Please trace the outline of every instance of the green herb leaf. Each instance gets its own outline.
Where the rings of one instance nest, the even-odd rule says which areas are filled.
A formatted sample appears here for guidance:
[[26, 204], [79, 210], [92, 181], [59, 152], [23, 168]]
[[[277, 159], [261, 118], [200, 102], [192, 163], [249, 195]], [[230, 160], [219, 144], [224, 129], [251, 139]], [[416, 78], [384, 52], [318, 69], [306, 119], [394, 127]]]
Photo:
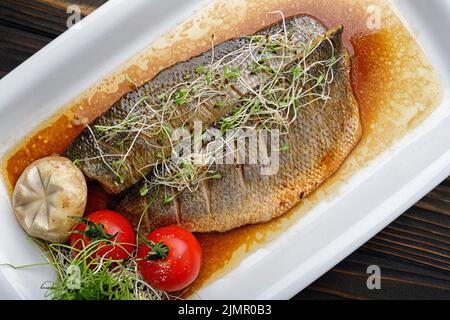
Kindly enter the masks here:
[[164, 259], [167, 257], [169, 250], [168, 246], [162, 242], [155, 243], [140, 234], [139, 235], [144, 244], [148, 246], [151, 250], [144, 259], [149, 261], [160, 260]]
[[164, 259], [167, 257], [169, 250], [169, 249], [164, 243], [160, 242], [158, 243], [157, 243], [153, 246], [151, 251], [150, 251], [145, 259], [150, 261]]
[[86, 229], [83, 231], [74, 231], [74, 233], [78, 233], [82, 234], [87, 237], [92, 241], [105, 240], [110, 240], [115, 237], [117, 233], [113, 235], [106, 232], [104, 228], [103, 224], [97, 224], [89, 220], [79, 217], [73, 217], [73, 219], [77, 220], [82, 223], [86, 224]]

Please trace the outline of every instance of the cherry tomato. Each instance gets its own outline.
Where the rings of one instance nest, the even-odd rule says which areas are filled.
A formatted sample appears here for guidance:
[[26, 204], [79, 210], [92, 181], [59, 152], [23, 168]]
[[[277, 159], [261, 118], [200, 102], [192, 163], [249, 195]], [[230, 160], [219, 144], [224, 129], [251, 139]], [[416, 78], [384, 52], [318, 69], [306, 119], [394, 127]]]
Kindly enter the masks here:
[[201, 266], [202, 254], [200, 245], [195, 237], [188, 231], [177, 226], [170, 226], [158, 229], [148, 234], [143, 240], [138, 252], [138, 268], [144, 280], [154, 287], [164, 291], [171, 292], [180, 290], [187, 287], [197, 278]]
[[108, 240], [115, 243], [102, 245], [98, 250], [93, 253], [93, 257], [101, 257], [110, 258], [114, 260], [122, 260], [130, 256], [134, 250], [136, 238], [132, 227], [128, 220], [117, 212], [106, 210], [102, 210], [93, 213], [84, 218], [83, 221], [76, 226], [70, 238], [70, 245], [75, 248], [74, 254], [77, 254], [77, 250], [81, 249], [95, 240]]

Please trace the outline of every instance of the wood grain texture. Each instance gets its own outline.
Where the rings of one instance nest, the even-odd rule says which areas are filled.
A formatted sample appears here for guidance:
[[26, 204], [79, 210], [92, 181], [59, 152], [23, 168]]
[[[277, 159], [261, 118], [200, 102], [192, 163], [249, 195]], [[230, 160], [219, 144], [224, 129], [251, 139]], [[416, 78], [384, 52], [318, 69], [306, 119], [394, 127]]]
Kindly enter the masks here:
[[[307, 299], [450, 299], [450, 177], [390, 225], [346, 259], [299, 294], [294, 299], [302, 300]], [[84, 17], [107, 0], [0, 0], [0, 78], [5, 75], [60, 34], [66, 30], [67, 6], [74, 4], [79, 4]], [[378, 265], [381, 269], [381, 290], [368, 290], [366, 283], [368, 276], [366, 270], [369, 265]]]
[[[444, 182], [358, 250], [298, 295], [293, 299], [450, 299], [450, 177]], [[378, 265], [381, 269], [381, 290], [368, 290], [366, 284], [368, 276], [367, 267], [371, 265]]]
[[12, 70], [25, 60], [62, 33], [67, 30], [67, 20], [69, 16], [67, 12], [67, 6], [74, 4], [79, 5], [82, 18], [90, 13], [98, 7], [106, 2], [106, 0], [82, 0], [76, 1], [54, 0], [43, 0], [39, 1], [29, 0], [0, 0], [0, 77], [2, 77]]

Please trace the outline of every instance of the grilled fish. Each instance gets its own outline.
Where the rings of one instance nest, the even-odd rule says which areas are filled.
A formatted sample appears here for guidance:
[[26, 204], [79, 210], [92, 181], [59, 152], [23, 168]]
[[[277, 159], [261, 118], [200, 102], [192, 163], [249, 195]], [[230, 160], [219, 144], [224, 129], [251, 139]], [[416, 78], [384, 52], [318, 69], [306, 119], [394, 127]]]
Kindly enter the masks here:
[[[322, 61], [329, 58], [333, 49], [339, 58], [332, 66], [334, 79], [330, 86], [329, 99], [326, 105], [310, 96], [311, 101], [299, 109], [295, 121], [290, 125], [289, 134], [281, 136], [281, 145], [289, 145], [289, 151], [280, 153], [278, 174], [261, 176], [261, 165], [219, 165], [218, 170], [223, 178], [202, 181], [198, 189], [194, 191], [184, 190], [168, 204], [163, 200], [168, 196], [164, 192], [154, 193], [143, 196], [139, 194], [140, 182], [121, 194], [115, 209], [128, 217], [135, 227], [141, 222], [140, 227], [145, 231], [171, 224], [177, 224], [193, 232], [223, 232], [244, 225], [268, 221], [283, 214], [296, 205], [300, 200], [313, 192], [316, 188], [336, 171], [359, 141], [362, 131], [358, 106], [352, 91], [350, 76], [350, 57], [342, 42], [343, 27], [340, 26], [327, 30], [311, 17], [289, 19], [287, 23], [304, 23], [304, 38], [317, 37], [318, 46], [310, 58], [315, 61]], [[279, 24], [272, 28], [281, 28]]]
[[[105, 113], [94, 121], [67, 149], [63, 155], [79, 163], [80, 168], [88, 178], [96, 180], [110, 193], [117, 194], [130, 187], [152, 171], [152, 164], [156, 162], [159, 152], [170, 152], [165, 144], [158, 135], [138, 135], [135, 139], [126, 132], [124, 119], [131, 119], [130, 115], [136, 116], [148, 113], [149, 105], [156, 106], [161, 103], [161, 95], [182, 84], [196, 79], [204, 75], [198, 72], [198, 66], [209, 65], [222, 59], [232, 70], [233, 65], [239, 64], [241, 69], [245, 69], [251, 62], [248, 56], [234, 57], [233, 53], [246, 46], [253, 40], [249, 37], [242, 37], [229, 40], [214, 47], [214, 50], [210, 50], [187, 61], [178, 63], [167, 69], [162, 71], [152, 80], [133, 91], [126, 94]], [[192, 112], [197, 101], [178, 105], [175, 111], [177, 113], [168, 120], [168, 125], [173, 128], [184, 126], [190, 129], [195, 121], [200, 121], [206, 126], [211, 125], [232, 110], [239, 99], [246, 95], [262, 81], [265, 73], [255, 75], [250, 72], [246, 72], [242, 75], [250, 86], [246, 87], [235, 83], [220, 89], [221, 93], [212, 89], [207, 98], [200, 102], [200, 106], [195, 106], [195, 112]], [[292, 36], [292, 40], [300, 46], [327, 31], [320, 22], [308, 16], [299, 16], [273, 25], [257, 33], [261, 36], [278, 32], [284, 28], [288, 31], [297, 30]], [[117, 129], [117, 134], [104, 139], [102, 128]], [[118, 165], [125, 169], [121, 170], [119, 178], [115, 168]], [[123, 153], [128, 154], [124, 160]], [[220, 102], [221, 108], [216, 106]]]

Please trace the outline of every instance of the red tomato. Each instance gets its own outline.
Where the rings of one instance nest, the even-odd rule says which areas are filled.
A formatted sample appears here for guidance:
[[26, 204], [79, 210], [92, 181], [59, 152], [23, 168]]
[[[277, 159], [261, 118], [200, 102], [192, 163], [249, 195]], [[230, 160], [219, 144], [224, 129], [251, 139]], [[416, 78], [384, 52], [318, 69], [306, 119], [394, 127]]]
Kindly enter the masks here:
[[145, 280], [154, 287], [164, 291], [171, 292], [181, 290], [191, 284], [197, 277], [200, 271], [202, 256], [201, 248], [196, 238], [188, 231], [177, 226], [170, 226], [158, 229], [148, 234], [139, 248], [138, 253], [138, 267], [141, 274]]
[[[77, 249], [81, 249], [89, 244], [93, 240], [109, 240], [118, 244], [110, 244], [102, 246], [99, 250], [94, 253], [92, 257], [101, 257], [110, 258], [114, 260], [122, 260], [130, 256], [133, 251], [134, 251], [136, 238], [132, 227], [128, 220], [117, 212], [106, 210], [102, 210], [93, 213], [84, 218], [85, 222], [79, 223], [72, 234], [70, 240], [70, 245]], [[75, 255], [78, 251], [74, 251]]]

